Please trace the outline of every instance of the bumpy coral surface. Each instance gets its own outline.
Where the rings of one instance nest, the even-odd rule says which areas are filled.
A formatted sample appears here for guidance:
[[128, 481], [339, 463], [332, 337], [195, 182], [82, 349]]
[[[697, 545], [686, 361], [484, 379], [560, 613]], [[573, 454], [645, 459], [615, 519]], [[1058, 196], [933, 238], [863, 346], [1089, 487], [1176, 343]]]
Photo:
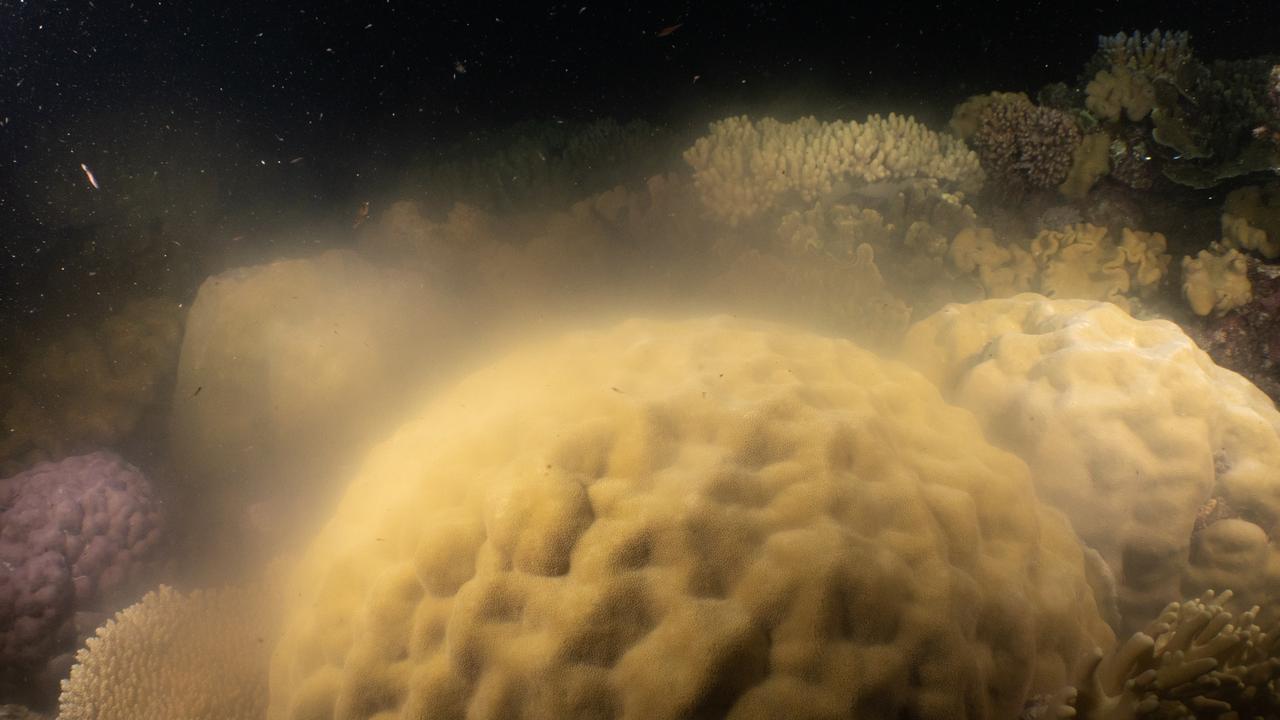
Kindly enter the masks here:
[[31, 464], [118, 443], [133, 432], [144, 412], [157, 403], [168, 389], [177, 360], [183, 325], [183, 312], [179, 303], [159, 298], [133, 300], [95, 325], [72, 325], [48, 340], [20, 349], [18, 367], [11, 380], [0, 385], [0, 470], [17, 471]]
[[1084, 576], [1082, 551], [1061, 516], [1038, 505], [1021, 461], [986, 444], [970, 414], [946, 405], [922, 376], [847, 343], [762, 324], [717, 318], [678, 322], [632, 320], [605, 331], [577, 333], [526, 348], [465, 380], [430, 404], [368, 458], [335, 514], [300, 563], [287, 601], [285, 633], [272, 658], [271, 720], [391, 718], [902, 718], [1012, 718], [1029, 693], [1055, 689], [1079, 667], [1080, 654], [1111, 640]]
[[[1280, 599], [1280, 546], [1273, 542], [1280, 525], [1280, 414], [1262, 392], [1236, 373], [1219, 367], [1177, 326], [1167, 321], [1137, 321], [1112, 304], [1047, 298], [1027, 293], [1013, 298], [951, 306], [911, 327], [904, 342], [904, 356], [942, 388], [945, 397], [977, 413], [992, 441], [1027, 460], [1041, 498], [1066, 513], [1083, 540], [1100, 553], [1118, 581], [1119, 605], [1128, 630], [1137, 629], [1169, 602], [1210, 589], [1228, 587], [1237, 591], [1237, 603], [1275, 606]], [[1226, 499], [1240, 523], [1196, 525], [1201, 509], [1216, 498]]]
[[18, 670], [35, 668], [68, 647], [75, 638], [73, 615], [80, 611], [101, 610], [100, 603], [125, 590], [147, 572], [156, 560], [163, 529], [161, 507], [148, 482], [138, 470], [111, 453], [98, 452], [51, 463], [42, 463], [21, 474], [0, 480], [0, 668]]
[[989, 178], [1009, 190], [1054, 188], [1065, 181], [1073, 164], [1074, 154], [1083, 136], [1069, 113], [1047, 107], [1036, 106], [1023, 96], [992, 102], [981, 114], [976, 132], [971, 141]]
[[932, 178], [965, 189], [977, 189], [984, 177], [976, 155], [955, 137], [934, 133], [912, 118], [890, 114], [887, 118], [874, 114], [862, 123], [851, 121], [821, 122], [811, 116], [788, 124], [770, 118], [754, 121], [743, 115], [712, 123], [709, 134], [697, 140], [683, 155], [693, 171], [695, 189], [712, 216], [733, 226], [775, 206], [784, 195], [794, 194], [808, 204], [833, 191], [837, 183], [871, 183], [889, 179]]
[[261, 593], [240, 589], [200, 591], [184, 595], [164, 585], [106, 622], [76, 655], [77, 662], [63, 684], [59, 705], [59, 720], [261, 720], [267, 701], [267, 667], [271, 638], [271, 613], [263, 611]]

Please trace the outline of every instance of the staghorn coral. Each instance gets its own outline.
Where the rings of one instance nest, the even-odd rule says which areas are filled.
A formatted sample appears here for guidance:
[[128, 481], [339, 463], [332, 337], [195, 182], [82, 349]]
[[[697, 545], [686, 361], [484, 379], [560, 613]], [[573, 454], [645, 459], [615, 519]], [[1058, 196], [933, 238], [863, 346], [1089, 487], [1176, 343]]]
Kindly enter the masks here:
[[27, 674], [39, 675], [48, 661], [71, 648], [76, 639], [79, 614], [111, 611], [131, 595], [135, 584], [149, 575], [157, 566], [164, 528], [164, 514], [158, 497], [139, 470], [112, 453], [97, 452], [41, 464], [17, 475], [0, 480], [0, 682], [23, 681]]
[[989, 179], [1008, 190], [1041, 189], [1059, 186], [1066, 180], [1073, 165], [1074, 154], [1082, 139], [1081, 132], [1070, 114], [1052, 108], [1036, 106], [1023, 96], [991, 102], [979, 116], [978, 127], [970, 140]]
[[1084, 576], [1084, 557], [1063, 518], [1038, 506], [1022, 462], [987, 445], [969, 414], [946, 405], [923, 377], [847, 343], [774, 326], [719, 317], [675, 322], [640, 320], [543, 341], [497, 362], [436, 397], [368, 457], [341, 504], [299, 563], [287, 598], [285, 630], [272, 658], [270, 718], [543, 718], [832, 717], [1003, 720], [1018, 712], [1028, 694], [1053, 691], [1077, 676], [1081, 655], [1111, 641]]
[[[1244, 378], [1215, 364], [1178, 326], [1163, 320], [1137, 321], [1112, 304], [1073, 300], [1055, 300], [1029, 294], [946, 308], [908, 329], [901, 355], [939, 385], [945, 398], [976, 413], [992, 442], [1019, 455], [1029, 464], [1040, 498], [1066, 513], [1084, 542], [1099, 553], [1116, 579], [1123, 630], [1131, 632], [1173, 600], [1227, 584], [1236, 589], [1238, 605], [1280, 608], [1280, 546], [1270, 538], [1280, 536], [1280, 480], [1273, 471], [1280, 463], [1280, 414], [1268, 398]], [[1218, 522], [1197, 536], [1195, 528], [1201, 507], [1212, 498], [1224, 498], [1239, 516], [1240, 527]]]
[[1103, 656], [1091, 674], [1091, 681], [1080, 688], [1074, 705], [1081, 720], [1224, 720], [1228, 718], [1270, 718], [1280, 716], [1280, 625], [1264, 630], [1256, 624], [1258, 607], [1236, 613], [1227, 608], [1233, 594], [1229, 590], [1217, 596], [1211, 589], [1194, 600], [1169, 603], [1154, 621]]
[[1122, 32], [1111, 36], [1098, 36], [1098, 49], [1093, 62], [1107, 66], [1123, 66], [1152, 78], [1174, 79], [1188, 62], [1192, 61], [1193, 55], [1189, 32], [1164, 32], [1157, 29], [1145, 35], [1135, 30], [1130, 36]]
[[145, 298], [130, 301], [95, 324], [78, 323], [17, 348], [13, 378], [0, 385], [0, 410], [4, 433], [0, 440], [0, 470], [13, 472], [32, 463], [120, 443], [132, 433], [146, 412], [154, 408], [168, 388], [176, 364], [185, 314], [179, 303], [160, 298]]
[[1233, 309], [1249, 302], [1252, 298], [1252, 286], [1249, 280], [1247, 258], [1234, 249], [1213, 248], [1199, 251], [1195, 258], [1185, 256], [1182, 261], [1183, 283], [1183, 294], [1192, 309], [1197, 315], [1204, 316], [1213, 313], [1220, 316]]
[[863, 123], [851, 121], [821, 122], [810, 116], [787, 124], [767, 117], [756, 122], [745, 116], [732, 117], [711, 124], [709, 134], [697, 140], [683, 155], [693, 172], [695, 189], [711, 216], [733, 227], [775, 207], [785, 196], [794, 195], [807, 205], [837, 190], [837, 184], [872, 183], [890, 179], [933, 178], [964, 189], [980, 188], [983, 176], [976, 156], [957, 138], [936, 134], [911, 118], [892, 114], [887, 117], [872, 115]]
[[261, 720], [266, 707], [269, 650], [274, 629], [272, 613], [264, 608], [261, 589], [223, 589], [183, 594], [163, 585], [107, 621], [78, 653], [68, 678], [63, 681], [59, 707], [60, 720]]

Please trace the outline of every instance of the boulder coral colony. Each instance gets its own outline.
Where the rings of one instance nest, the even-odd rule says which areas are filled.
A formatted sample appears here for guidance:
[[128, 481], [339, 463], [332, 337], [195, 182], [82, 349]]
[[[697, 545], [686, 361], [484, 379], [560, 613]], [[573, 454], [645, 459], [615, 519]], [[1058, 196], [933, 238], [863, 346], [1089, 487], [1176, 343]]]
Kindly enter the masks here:
[[[96, 321], [72, 321], [5, 355], [0, 494], [0, 699], [57, 711], [64, 720], [502, 718], [1267, 718], [1280, 717], [1280, 325], [1280, 186], [1257, 175], [1280, 166], [1280, 68], [1275, 62], [1201, 60], [1184, 32], [1105, 36], [1079, 80], [1028, 93], [994, 92], [961, 102], [944, 131], [896, 114], [849, 120], [726, 117], [683, 148], [683, 163], [636, 181], [594, 171], [606, 157], [659, 157], [673, 137], [641, 123], [588, 125], [545, 135], [550, 161], [529, 126], [485, 160], [416, 167], [411, 184], [447, 201], [388, 203], [352, 233], [353, 243], [310, 256], [212, 268], [188, 308], [166, 297], [132, 297]], [[586, 177], [617, 186], [580, 194]]]

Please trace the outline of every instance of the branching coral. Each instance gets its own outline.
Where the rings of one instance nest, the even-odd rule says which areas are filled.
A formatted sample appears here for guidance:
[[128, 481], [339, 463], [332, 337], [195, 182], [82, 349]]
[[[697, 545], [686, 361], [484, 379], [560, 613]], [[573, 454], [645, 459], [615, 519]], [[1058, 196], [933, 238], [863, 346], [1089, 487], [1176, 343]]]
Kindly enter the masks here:
[[1017, 713], [1027, 695], [1056, 690], [1084, 669], [1088, 652], [1111, 641], [1085, 579], [1081, 549], [1060, 514], [1040, 508], [1021, 461], [988, 445], [969, 414], [946, 405], [922, 376], [847, 343], [776, 326], [721, 318], [671, 322], [641, 320], [539, 342], [494, 363], [433, 399], [368, 457], [345, 498], [298, 565], [288, 597], [285, 632], [272, 657], [270, 719], [332, 717], [349, 720], [436, 717], [503, 718], [874, 717], [1003, 720]]
[[821, 122], [811, 117], [788, 123], [768, 118], [756, 122], [743, 115], [711, 123], [710, 134], [699, 139], [683, 155], [693, 171], [696, 191], [713, 217], [734, 226], [774, 207], [785, 195], [794, 194], [808, 205], [834, 191], [838, 183], [868, 183], [891, 179], [932, 178], [967, 189], [980, 187], [983, 177], [978, 159], [959, 139], [933, 132], [911, 118], [892, 114], [886, 118], [874, 114], [863, 123], [849, 121]]
[[77, 655], [68, 679], [63, 680], [59, 720], [261, 720], [267, 704], [268, 659], [274, 630], [272, 610], [266, 609], [261, 590], [229, 589], [182, 594], [163, 585], [107, 622]]
[[1103, 656], [1091, 676], [1091, 681], [1080, 689], [1075, 706], [1082, 720], [1224, 720], [1228, 718], [1270, 718], [1280, 716], [1280, 626], [1264, 630], [1256, 624], [1258, 607], [1235, 614], [1226, 607], [1232, 596], [1230, 590], [1219, 596], [1209, 590], [1199, 598], [1184, 602], [1170, 602], [1154, 621]]
[[[1067, 514], [1084, 541], [1101, 554], [1117, 580], [1124, 628], [1136, 629], [1169, 601], [1228, 584], [1237, 590], [1240, 603], [1280, 607], [1280, 546], [1270, 540], [1280, 528], [1280, 481], [1273, 469], [1280, 465], [1280, 414], [1266, 396], [1242, 377], [1218, 366], [1175, 325], [1166, 321], [1137, 321], [1111, 304], [1020, 295], [1014, 298], [951, 306], [911, 327], [904, 342], [904, 357], [938, 383], [946, 398], [977, 413], [992, 441], [1027, 460], [1041, 497]], [[1213, 525], [1193, 543], [1198, 513], [1211, 498], [1224, 498], [1249, 532]]]
[[158, 561], [164, 525], [161, 503], [142, 473], [112, 453], [98, 452], [38, 466], [12, 477], [0, 479], [0, 681], [14, 679], [9, 674], [38, 674], [55, 655], [70, 651], [76, 638], [75, 615], [82, 612], [111, 612], [133, 590], [133, 584], [146, 579]]
[[1150, 77], [1171, 79], [1176, 77], [1183, 66], [1194, 59], [1189, 32], [1164, 32], [1158, 29], [1144, 35], [1136, 30], [1130, 36], [1120, 32], [1112, 36], [1099, 36], [1098, 41], [1098, 50], [1095, 60], [1113, 66], [1124, 66]]
[[1082, 139], [1080, 130], [1069, 113], [1051, 108], [1036, 106], [1023, 96], [991, 102], [979, 115], [978, 126], [971, 142], [989, 179], [1009, 190], [1053, 188], [1063, 183], [1072, 167], [1074, 154]]

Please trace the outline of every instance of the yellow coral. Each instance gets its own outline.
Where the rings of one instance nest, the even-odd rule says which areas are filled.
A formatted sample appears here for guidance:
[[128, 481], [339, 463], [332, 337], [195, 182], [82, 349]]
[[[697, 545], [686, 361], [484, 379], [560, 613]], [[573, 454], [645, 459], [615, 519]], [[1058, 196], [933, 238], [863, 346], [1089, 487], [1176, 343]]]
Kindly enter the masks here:
[[[1112, 304], [1075, 300], [1052, 300], [1031, 294], [949, 307], [911, 327], [905, 338], [903, 356], [940, 386], [946, 398], [978, 414], [991, 440], [1028, 461], [1040, 496], [1067, 514], [1083, 540], [1099, 552], [1118, 580], [1120, 608], [1130, 629], [1147, 620], [1166, 603], [1225, 583], [1238, 590], [1242, 605], [1280, 603], [1280, 548], [1266, 533], [1280, 513], [1280, 416], [1268, 397], [1239, 375], [1217, 366], [1178, 326], [1166, 321], [1137, 321]], [[1213, 497], [1223, 497], [1257, 532], [1192, 549], [1197, 513]], [[1244, 555], [1263, 562], [1239, 563]], [[1249, 547], [1243, 555], [1228, 549]]]
[[976, 156], [958, 138], [934, 133], [910, 117], [891, 114], [887, 117], [872, 115], [863, 123], [848, 121], [821, 122], [810, 116], [787, 124], [768, 117], [756, 122], [745, 116], [732, 117], [711, 124], [709, 134], [697, 140], [683, 155], [693, 171], [695, 190], [712, 216], [733, 226], [775, 206], [785, 194], [794, 193], [809, 204], [832, 192], [839, 181], [867, 182], [922, 177], [944, 180], [967, 189], [980, 188], [983, 175]]
[[994, 231], [989, 228], [967, 228], [958, 233], [951, 243], [949, 257], [956, 269], [965, 274], [976, 274], [988, 297], [1004, 297], [1028, 291], [1036, 275], [1035, 261], [1029, 253], [1016, 245], [1005, 246], [996, 242]]
[[1182, 261], [1183, 277], [1183, 293], [1195, 314], [1203, 316], [1213, 313], [1221, 315], [1252, 300], [1252, 286], [1248, 276], [1248, 260], [1235, 249], [1202, 249], [1195, 258], [1185, 256]]
[[1280, 256], [1280, 183], [1266, 186], [1248, 186], [1228, 193], [1221, 221], [1224, 245], [1236, 249], [1253, 251], [1270, 260]]
[[1062, 230], [1043, 230], [1031, 241], [1030, 251], [1040, 269], [1037, 290], [1051, 297], [1102, 300], [1114, 303], [1127, 310], [1129, 306], [1129, 296], [1149, 294], [1165, 275], [1170, 259], [1166, 252], [1167, 242], [1162, 234], [1123, 230], [1120, 244], [1113, 242], [1106, 228], [1089, 224], [1076, 224]]
[[764, 324], [719, 318], [678, 322], [638, 321], [538, 343], [473, 375], [426, 406], [367, 459], [335, 513], [296, 569], [285, 633], [272, 658], [270, 720], [468, 717], [474, 720], [609, 717], [624, 719], [827, 717], [1006, 718], [1017, 715], [1027, 694], [1055, 689], [1075, 676], [1083, 653], [1111, 641], [1084, 578], [1082, 552], [1060, 515], [1040, 509], [1021, 462], [988, 446], [969, 414], [946, 405], [920, 375], [843, 342]]
[[1109, 69], [1100, 70], [1086, 87], [1086, 108], [1098, 117], [1108, 120], [1119, 120], [1123, 114], [1131, 121], [1137, 122], [1146, 117], [1155, 106], [1155, 91], [1150, 81], [1140, 72], [1125, 65], [1114, 65]]
[[63, 681], [59, 707], [59, 720], [260, 720], [267, 704], [267, 666], [272, 637], [271, 612], [262, 609], [262, 593], [248, 590], [199, 591], [185, 595], [163, 585], [107, 622], [77, 655], [69, 678]]
[[1085, 135], [1080, 144], [1074, 149], [1072, 166], [1065, 181], [1059, 187], [1059, 191], [1067, 197], [1077, 199], [1085, 197], [1096, 181], [1110, 171], [1110, 154], [1111, 138], [1107, 133], [1097, 132]]

